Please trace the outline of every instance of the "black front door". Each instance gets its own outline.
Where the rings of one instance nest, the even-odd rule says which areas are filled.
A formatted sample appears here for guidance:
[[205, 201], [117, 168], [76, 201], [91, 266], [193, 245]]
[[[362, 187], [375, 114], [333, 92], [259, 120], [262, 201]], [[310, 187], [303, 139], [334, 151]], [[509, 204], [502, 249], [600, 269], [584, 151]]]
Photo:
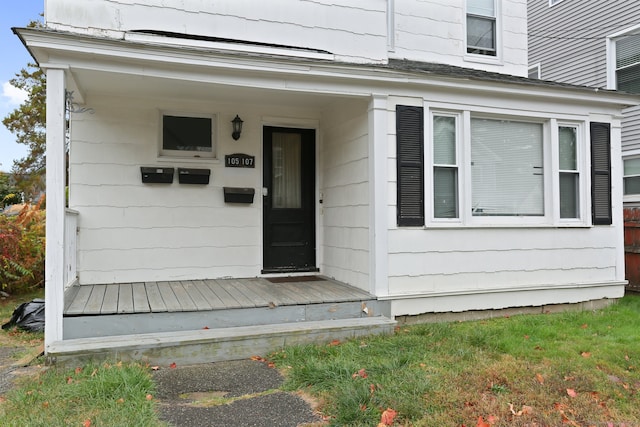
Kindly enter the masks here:
[[266, 190], [263, 197], [263, 239], [264, 243], [263, 256], [263, 272], [308, 271], [316, 271], [315, 249], [315, 130], [272, 127], [264, 127], [264, 186]]

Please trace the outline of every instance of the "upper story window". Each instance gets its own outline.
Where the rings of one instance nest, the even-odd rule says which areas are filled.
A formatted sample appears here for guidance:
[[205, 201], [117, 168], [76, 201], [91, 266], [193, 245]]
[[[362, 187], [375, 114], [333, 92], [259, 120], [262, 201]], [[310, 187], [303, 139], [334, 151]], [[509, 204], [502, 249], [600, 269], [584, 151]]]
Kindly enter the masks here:
[[616, 88], [619, 90], [634, 93], [640, 93], [640, 34], [633, 34], [621, 38], [615, 41], [615, 48], [616, 56], [615, 60], [616, 80]]
[[205, 115], [201, 116], [195, 115], [162, 114], [162, 135], [160, 156], [177, 157], [200, 158], [215, 158], [215, 140], [214, 136], [215, 122], [215, 117], [210, 115]]
[[496, 7], [495, 0], [467, 0], [467, 14], [466, 18], [467, 38], [467, 53], [490, 56], [497, 56], [497, 44], [496, 39], [497, 35], [496, 22]]
[[537, 64], [529, 67], [528, 70], [528, 78], [535, 79], [540, 79], [541, 77], [541, 64], [539, 63]]

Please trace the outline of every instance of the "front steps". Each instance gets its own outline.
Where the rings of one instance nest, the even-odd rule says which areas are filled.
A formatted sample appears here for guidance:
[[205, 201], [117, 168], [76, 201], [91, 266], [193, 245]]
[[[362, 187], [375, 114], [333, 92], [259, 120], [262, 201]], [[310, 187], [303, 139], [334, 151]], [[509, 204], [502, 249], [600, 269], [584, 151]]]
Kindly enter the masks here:
[[313, 343], [328, 343], [334, 340], [342, 340], [377, 334], [392, 334], [396, 325], [395, 321], [383, 316], [279, 323], [270, 324], [184, 331], [144, 333], [140, 334], [68, 339], [52, 343], [47, 349], [47, 362], [65, 365], [85, 363], [89, 361], [143, 361], [153, 365], [164, 366], [174, 363], [181, 365], [243, 359], [256, 355], [263, 357], [286, 346]]

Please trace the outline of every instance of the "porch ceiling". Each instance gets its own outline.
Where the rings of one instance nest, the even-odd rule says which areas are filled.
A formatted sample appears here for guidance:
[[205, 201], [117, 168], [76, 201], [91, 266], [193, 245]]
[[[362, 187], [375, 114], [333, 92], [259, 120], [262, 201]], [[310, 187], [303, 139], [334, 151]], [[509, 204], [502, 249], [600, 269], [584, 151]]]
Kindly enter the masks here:
[[78, 88], [83, 97], [90, 95], [104, 95], [117, 96], [200, 100], [204, 101], [213, 100], [217, 102], [233, 104], [254, 104], [285, 105], [293, 107], [309, 109], [327, 109], [332, 103], [348, 97], [338, 95], [302, 92], [285, 88], [278, 89], [252, 86], [250, 81], [246, 81], [245, 85], [239, 82], [222, 83], [211, 81], [205, 81], [195, 78], [191, 80], [183, 76], [177, 75], [173, 78], [149, 75], [138, 75], [123, 73], [72, 68], [72, 80], [68, 86]]

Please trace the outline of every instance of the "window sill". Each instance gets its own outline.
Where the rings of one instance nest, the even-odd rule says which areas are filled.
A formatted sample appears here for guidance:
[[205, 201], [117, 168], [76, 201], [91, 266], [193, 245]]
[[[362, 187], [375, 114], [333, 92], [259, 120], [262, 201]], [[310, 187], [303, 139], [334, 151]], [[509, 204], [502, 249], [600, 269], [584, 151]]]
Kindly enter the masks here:
[[158, 156], [156, 160], [160, 163], [178, 163], [201, 164], [216, 164], [220, 163], [220, 159], [211, 157], [210, 158], [204, 157], [183, 157], [175, 156], [177, 157], [162, 156]]
[[504, 64], [499, 56], [478, 55], [472, 54], [465, 54], [463, 58], [466, 62], [470, 62], [487, 64], [503, 66]]
[[554, 224], [542, 223], [505, 224], [495, 223], [490, 223], [482, 224], [476, 223], [472, 224], [452, 223], [430, 223], [422, 227], [397, 227], [400, 228], [408, 228], [429, 230], [438, 229], [552, 229], [589, 228], [593, 226], [582, 222], [559, 222]]

